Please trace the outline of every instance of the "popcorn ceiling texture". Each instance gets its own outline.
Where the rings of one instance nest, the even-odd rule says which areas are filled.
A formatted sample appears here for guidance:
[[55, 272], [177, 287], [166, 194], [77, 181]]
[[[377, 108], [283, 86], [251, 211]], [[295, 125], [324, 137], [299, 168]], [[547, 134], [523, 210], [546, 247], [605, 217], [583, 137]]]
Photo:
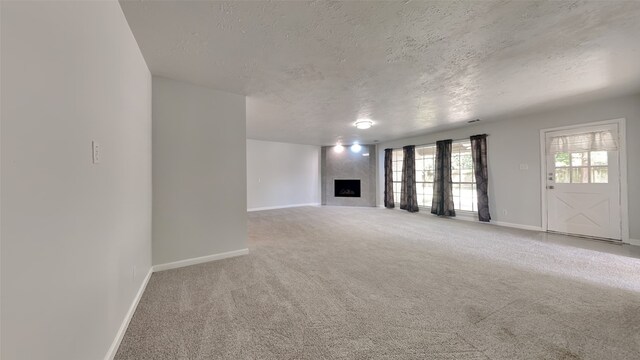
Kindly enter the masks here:
[[250, 255], [156, 273], [152, 276], [116, 356], [116, 360], [295, 359], [506, 359], [594, 359], [621, 360], [640, 359], [640, 252], [638, 248], [463, 221], [444, 219], [425, 214], [375, 208], [305, 207], [249, 213]]
[[[516, 113], [637, 91], [640, 87], [640, 3], [636, 1], [610, 1], [594, 2], [572, 1], [548, 2], [535, 1], [345, 2], [238, 2], [122, 1], [121, 5], [153, 74], [187, 81], [226, 91], [247, 95], [247, 137], [258, 139], [322, 145], [358, 140], [362, 143], [388, 140], [466, 124], [467, 120], [478, 118], [488, 121]], [[359, 117], [371, 117], [377, 125], [366, 131], [357, 131], [351, 124]]]

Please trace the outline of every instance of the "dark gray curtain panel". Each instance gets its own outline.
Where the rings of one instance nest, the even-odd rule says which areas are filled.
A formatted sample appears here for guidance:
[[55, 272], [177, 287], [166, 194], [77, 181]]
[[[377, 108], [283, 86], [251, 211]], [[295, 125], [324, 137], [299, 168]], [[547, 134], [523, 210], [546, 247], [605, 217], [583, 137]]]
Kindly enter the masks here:
[[486, 134], [470, 136], [474, 173], [476, 182], [478, 211], [479, 221], [485, 222], [489, 222], [491, 218], [490, 216], [488, 200], [488, 178]]
[[436, 159], [434, 179], [433, 196], [431, 209], [431, 213], [440, 216], [455, 216], [452, 188], [451, 167], [452, 140], [449, 140], [436, 141]]
[[384, 203], [384, 206], [391, 209], [395, 207], [394, 201], [393, 182], [393, 158], [392, 160], [393, 153], [393, 149], [385, 149], [385, 160], [384, 164], [385, 178]]
[[417, 202], [417, 194], [415, 174], [415, 146], [411, 145], [403, 147], [403, 165], [401, 191], [400, 208], [412, 212], [418, 212], [419, 210]]

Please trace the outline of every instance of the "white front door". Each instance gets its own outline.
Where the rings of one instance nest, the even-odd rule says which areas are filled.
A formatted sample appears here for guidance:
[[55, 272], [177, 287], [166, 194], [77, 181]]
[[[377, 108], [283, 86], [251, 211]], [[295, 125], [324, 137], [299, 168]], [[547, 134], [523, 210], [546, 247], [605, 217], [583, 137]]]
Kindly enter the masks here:
[[550, 231], [594, 237], [621, 240], [620, 168], [619, 151], [617, 147], [619, 132], [617, 124], [602, 125], [546, 132], [546, 147], [547, 171], [546, 176], [547, 226]]

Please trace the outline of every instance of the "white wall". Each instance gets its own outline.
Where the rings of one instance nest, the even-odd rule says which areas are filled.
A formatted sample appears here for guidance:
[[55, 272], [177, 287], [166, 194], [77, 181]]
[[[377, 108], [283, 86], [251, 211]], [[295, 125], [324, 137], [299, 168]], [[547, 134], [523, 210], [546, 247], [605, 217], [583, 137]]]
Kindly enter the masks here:
[[320, 147], [316, 146], [253, 140], [247, 139], [247, 209], [250, 210], [306, 204], [320, 204]]
[[[1, 24], [1, 181], [2, 348], [0, 357], [4, 360], [22, 359], [79, 360], [104, 358], [151, 265], [151, 76], [117, 2], [3, 2]], [[101, 163], [92, 165], [91, 140], [99, 141], [103, 150]]]
[[[467, 138], [471, 135], [485, 133], [489, 134], [488, 140], [489, 196], [492, 221], [496, 221], [536, 227], [541, 227], [540, 152], [540, 129], [612, 119], [626, 118], [627, 138], [629, 199], [630, 238], [640, 240], [640, 222], [632, 220], [640, 218], [640, 187], [635, 185], [640, 177], [640, 139], [640, 95], [635, 95], [599, 101], [557, 109], [538, 114], [509, 118], [422, 136], [379, 144], [378, 167], [378, 193], [379, 205], [383, 201], [384, 181], [384, 148], [396, 148], [411, 144], [418, 145], [435, 143], [436, 140]], [[528, 164], [528, 170], [520, 170], [520, 164]]]
[[246, 201], [246, 130], [245, 97], [154, 76], [153, 83], [153, 264], [163, 264], [238, 250], [247, 249]]

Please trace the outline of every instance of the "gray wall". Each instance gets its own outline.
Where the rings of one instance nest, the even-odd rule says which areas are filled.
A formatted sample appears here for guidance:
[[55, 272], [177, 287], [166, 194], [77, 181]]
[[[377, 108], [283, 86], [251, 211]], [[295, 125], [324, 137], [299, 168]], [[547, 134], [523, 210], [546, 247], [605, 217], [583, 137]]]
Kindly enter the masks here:
[[[640, 133], [640, 95], [633, 95], [551, 110], [541, 113], [504, 119], [437, 133], [379, 144], [379, 149], [399, 147], [410, 144], [418, 145], [435, 143], [436, 140], [451, 138], [460, 139], [476, 134], [489, 133], [488, 141], [489, 195], [492, 220], [521, 225], [540, 227], [542, 223], [541, 215], [540, 164], [540, 129], [612, 119], [626, 118], [627, 137], [628, 199], [628, 211], [630, 223], [630, 239], [640, 239], [640, 222], [633, 219], [640, 219], [640, 188], [636, 185], [640, 176]], [[382, 205], [384, 186], [384, 154], [381, 150], [378, 159], [378, 204]], [[520, 170], [520, 164], [528, 164], [528, 170]]]
[[153, 83], [153, 264], [162, 264], [247, 248], [246, 197], [246, 140], [245, 97], [154, 76]]
[[316, 146], [253, 140], [247, 139], [247, 210], [255, 209], [296, 205], [320, 204], [320, 147]]
[[[151, 267], [151, 76], [117, 2], [2, 2], [1, 7], [1, 231], [1, 359], [6, 360], [30, 359], [71, 360], [104, 359], [126, 314]], [[92, 165], [91, 140], [99, 141], [102, 148], [101, 163]]]
[[[375, 145], [362, 145], [362, 149], [358, 154], [351, 151], [346, 145], [343, 152], [338, 153], [333, 150], [334, 146], [328, 146], [322, 147], [321, 156], [322, 200], [322, 205], [363, 206], [376, 206], [376, 149]], [[337, 197], [334, 196], [334, 179], [361, 179], [361, 198]], [[368, 157], [361, 156], [362, 154], [367, 152], [371, 155]]]

